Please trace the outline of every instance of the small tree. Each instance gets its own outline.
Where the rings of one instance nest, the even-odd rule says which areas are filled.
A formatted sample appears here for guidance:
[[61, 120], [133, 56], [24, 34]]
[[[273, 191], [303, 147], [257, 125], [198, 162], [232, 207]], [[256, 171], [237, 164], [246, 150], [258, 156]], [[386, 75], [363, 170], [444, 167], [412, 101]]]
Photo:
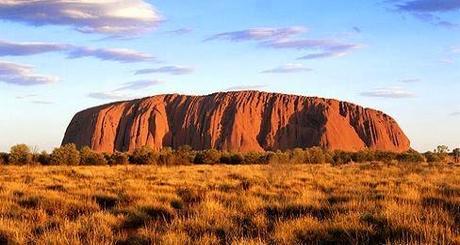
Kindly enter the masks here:
[[54, 149], [51, 155], [51, 164], [56, 165], [78, 165], [80, 162], [80, 153], [77, 148], [75, 144], [67, 144], [55, 149]]
[[444, 145], [439, 145], [434, 151], [435, 153], [442, 154], [446, 154], [450, 151], [449, 150], [448, 146]]
[[452, 152], [454, 157], [454, 161], [457, 162], [459, 162], [460, 160], [460, 148], [455, 148]]
[[11, 164], [15, 164], [20, 165], [27, 164], [32, 162], [32, 154], [30, 149], [27, 145], [23, 144], [17, 144], [19, 145], [12, 146], [10, 150], [9, 161]]

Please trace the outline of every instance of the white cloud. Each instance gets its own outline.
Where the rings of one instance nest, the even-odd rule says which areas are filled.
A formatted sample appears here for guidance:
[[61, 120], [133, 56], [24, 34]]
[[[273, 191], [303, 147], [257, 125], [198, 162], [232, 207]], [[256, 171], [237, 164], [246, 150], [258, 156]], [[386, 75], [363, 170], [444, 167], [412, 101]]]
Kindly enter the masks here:
[[119, 88], [114, 90], [114, 92], [118, 91], [131, 90], [138, 90], [143, 89], [163, 83], [162, 81], [156, 80], [137, 80], [139, 81], [128, 82], [123, 84], [123, 86]]
[[149, 3], [143, 0], [26, 0], [8, 0], [0, 2], [0, 18], [6, 20], [26, 23], [34, 26], [51, 25], [60, 25], [71, 26], [78, 31], [86, 33], [97, 33], [118, 36], [135, 35], [151, 30], [161, 22], [162, 18], [157, 10]]
[[128, 96], [123, 94], [112, 92], [95, 92], [87, 94], [89, 95], [87, 96], [94, 99], [105, 100], [122, 100], [127, 99], [130, 97]]
[[182, 75], [189, 74], [193, 72], [193, 68], [184, 66], [172, 65], [174, 66], [165, 66], [157, 68], [145, 69], [138, 70], [134, 73], [137, 75], [143, 74], [160, 73], [165, 73], [175, 75]]
[[261, 89], [265, 87], [267, 87], [267, 85], [238, 85], [240, 86], [235, 86], [229, 87], [224, 91], [234, 91], [251, 90], [257, 90]]
[[21, 64], [14, 63], [5, 61], [0, 61], [0, 82], [22, 86], [42, 85], [47, 84], [53, 83], [58, 81], [58, 77], [55, 76], [43, 75], [35, 73], [33, 66]]
[[411, 92], [407, 91], [400, 87], [390, 87], [388, 88], [380, 88], [369, 91], [361, 92], [360, 95], [363, 96], [370, 97], [391, 98], [393, 99], [406, 98], [414, 97], [416, 95]]
[[302, 64], [298, 64], [294, 63], [295, 64], [288, 64], [284, 65], [271, 69], [263, 71], [262, 73], [294, 73], [303, 72], [312, 71], [312, 69], [306, 67]]
[[294, 26], [292, 27], [279, 28], [267, 27], [261, 27], [231, 32], [226, 32], [217, 34], [206, 39], [206, 41], [213, 40], [221, 40], [238, 41], [261, 40], [265, 40], [277, 38], [283, 38], [302, 33], [306, 32], [308, 29], [304, 27], [298, 26]]
[[93, 57], [103, 60], [107, 60], [116, 61], [127, 63], [138, 62], [150, 61], [154, 59], [154, 57], [148, 54], [141, 52], [133, 50], [127, 49], [98, 49], [83, 47], [78, 47], [80, 48], [75, 48], [70, 51], [68, 57], [70, 58]]

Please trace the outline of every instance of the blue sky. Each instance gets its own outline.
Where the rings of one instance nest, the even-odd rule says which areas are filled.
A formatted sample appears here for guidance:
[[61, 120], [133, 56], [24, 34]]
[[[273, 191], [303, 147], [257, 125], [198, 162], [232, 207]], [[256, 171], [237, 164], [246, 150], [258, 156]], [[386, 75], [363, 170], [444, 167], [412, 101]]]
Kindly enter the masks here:
[[460, 0], [329, 1], [306, 0], [203, 0], [199, 1], [183, 0], [129, 0], [31, 1], [9, 0], [0, 2], [0, 100], [2, 111], [0, 118], [0, 151], [7, 151], [12, 144], [25, 143], [40, 149], [50, 150], [60, 144], [67, 125], [75, 113], [88, 107], [119, 100], [165, 93], [177, 93], [202, 95], [218, 91], [249, 89], [341, 99], [384, 111], [395, 118], [411, 140], [413, 148], [421, 151], [430, 150], [440, 144], [447, 144], [452, 148], [460, 146]]

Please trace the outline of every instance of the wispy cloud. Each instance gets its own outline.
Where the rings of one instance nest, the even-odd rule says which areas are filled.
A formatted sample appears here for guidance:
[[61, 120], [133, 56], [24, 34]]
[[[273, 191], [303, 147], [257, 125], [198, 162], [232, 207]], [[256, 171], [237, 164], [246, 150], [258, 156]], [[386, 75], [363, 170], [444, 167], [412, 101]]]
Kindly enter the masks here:
[[460, 28], [459, 24], [444, 19], [439, 15], [443, 13], [458, 11], [460, 10], [460, 1], [456, 0], [395, 0], [391, 1], [387, 1], [392, 3], [396, 11], [410, 13], [415, 17], [423, 21], [439, 26], [450, 28]]
[[456, 111], [454, 112], [453, 112], [449, 115], [452, 116], [460, 116], [460, 111]]
[[151, 30], [161, 22], [162, 18], [159, 13], [148, 1], [140, 0], [82, 0], [78, 1], [60, 0], [29, 1], [19, 0], [8, 0], [0, 2], [0, 18], [4, 20], [20, 22], [35, 26], [52, 25], [58, 25], [71, 26], [78, 31], [85, 33], [97, 33], [116, 36], [136, 35]]
[[36, 42], [22, 43], [17, 43], [0, 40], [0, 56], [20, 56], [31, 55], [50, 52], [63, 51], [67, 50], [71, 47], [65, 44], [45, 43]]
[[230, 32], [219, 33], [208, 38], [204, 41], [217, 40], [223, 40], [236, 41], [236, 42], [240, 41], [244, 41], [257, 40], [257, 41], [278, 38], [285, 38], [294, 35], [306, 32], [308, 29], [304, 27], [300, 26], [295, 26], [291, 27], [279, 28], [266, 27], [252, 28], [238, 31]]
[[369, 91], [365, 91], [360, 93], [361, 96], [371, 97], [388, 98], [394, 99], [407, 98], [413, 97], [416, 95], [411, 92], [407, 91], [404, 89], [400, 87], [391, 87], [387, 88], [380, 88]]
[[120, 100], [129, 99], [129, 96], [123, 94], [112, 92], [92, 92], [94, 93], [89, 93], [88, 96], [90, 98], [102, 100]]
[[162, 81], [156, 80], [137, 80], [139, 81], [128, 82], [123, 84], [122, 87], [119, 88], [114, 90], [114, 92], [129, 90], [138, 90], [143, 89], [163, 83]]
[[403, 83], [416, 83], [421, 82], [421, 79], [413, 78], [411, 79], [404, 79], [400, 81]]
[[136, 97], [125, 93], [127, 91], [141, 90], [144, 89], [163, 83], [162, 81], [156, 80], [140, 80], [136, 81], [123, 83], [119, 88], [106, 92], [93, 92], [88, 94], [89, 99], [90, 98], [102, 100], [127, 100]]
[[193, 31], [191, 28], [178, 28], [180, 29], [170, 30], [172, 31], [168, 31], [165, 33], [180, 35], [182, 35], [190, 33]]
[[277, 49], [286, 49], [309, 50], [315, 53], [308, 54], [299, 58], [300, 59], [314, 59], [332, 57], [336, 57], [343, 56], [360, 47], [360, 45], [354, 44], [343, 43], [335, 40], [323, 39], [278, 39], [267, 41], [262, 43], [262, 46]]
[[31, 103], [36, 104], [45, 105], [49, 105], [54, 104], [54, 102], [42, 100], [34, 100], [32, 101], [31, 102]]
[[297, 59], [314, 59], [343, 56], [348, 54], [353, 50], [361, 47], [361, 45], [348, 43], [333, 39], [306, 39], [296, 38], [295, 36], [306, 32], [309, 29], [299, 26], [301, 27], [269, 28], [271, 27], [259, 28], [253, 28], [239, 31], [220, 33], [210, 37], [204, 41], [215, 40], [225, 40], [237, 42], [246, 41], [257, 41], [261, 47], [276, 49], [285, 49], [306, 50], [311, 52]]
[[98, 48], [82, 47], [69, 44], [51, 43], [27, 42], [29, 43], [13, 42], [0, 40], [0, 56], [25, 56], [38, 54], [52, 52], [57, 52], [66, 53], [68, 58], [72, 59], [86, 57], [93, 57], [102, 60], [116, 61], [126, 63], [140, 62], [151, 61], [155, 59], [152, 55], [142, 52], [130, 49], [112, 48]]
[[14, 63], [5, 61], [0, 61], [0, 82], [16, 85], [23, 86], [41, 85], [53, 83], [58, 81], [58, 77], [55, 76], [43, 75], [35, 73], [33, 66], [21, 64]]
[[241, 85], [239, 86], [235, 86], [229, 87], [224, 91], [234, 91], [251, 90], [256, 90], [261, 89], [265, 87], [267, 87], [267, 85]]
[[106, 49], [102, 48], [98, 49], [83, 47], [78, 47], [80, 48], [75, 48], [70, 51], [68, 57], [72, 59], [76, 58], [87, 57], [94, 57], [103, 60], [108, 60], [121, 62], [128, 63], [139, 62], [150, 61], [154, 59], [154, 57], [148, 54], [141, 52], [133, 50], [127, 49]]
[[264, 73], [294, 73], [303, 72], [312, 71], [312, 69], [306, 67], [302, 64], [287, 64], [275, 68], [263, 71], [261, 72]]
[[143, 74], [160, 73], [165, 73], [175, 75], [183, 75], [192, 73], [194, 69], [190, 67], [184, 66], [172, 65], [174, 66], [165, 66], [157, 68], [144, 69], [138, 70], [134, 73], [137, 75]]
[[24, 95], [16, 96], [16, 99], [20, 100], [30, 98], [39, 96], [36, 94], [27, 94], [29, 95]]

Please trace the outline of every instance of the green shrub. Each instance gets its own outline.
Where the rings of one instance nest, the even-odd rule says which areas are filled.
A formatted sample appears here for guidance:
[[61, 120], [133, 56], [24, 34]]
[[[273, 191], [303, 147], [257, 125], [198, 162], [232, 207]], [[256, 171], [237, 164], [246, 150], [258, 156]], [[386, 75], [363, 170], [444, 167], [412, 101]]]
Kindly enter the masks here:
[[[212, 149], [207, 150], [201, 151], [196, 154], [193, 162], [199, 164], [215, 164], [220, 162], [222, 154], [218, 150]], [[230, 158], [232, 157], [229, 157], [229, 161], [230, 163]]]
[[112, 165], [125, 165], [129, 163], [129, 158], [127, 154], [125, 153], [120, 152], [116, 152], [112, 154], [107, 156], [106, 158], [109, 164]]
[[245, 161], [244, 156], [240, 153], [233, 153], [232, 155], [231, 153], [230, 160], [230, 164], [235, 164], [233, 165], [241, 164]]
[[306, 163], [314, 163], [312, 164], [321, 163], [325, 163], [326, 161], [326, 156], [325, 152], [322, 148], [318, 147], [313, 147], [305, 150], [307, 153]]
[[342, 151], [336, 150], [338, 151], [334, 151], [333, 159], [333, 163], [336, 164], [345, 164], [349, 163], [353, 161], [353, 153]]
[[244, 164], [263, 164], [267, 163], [266, 155], [268, 154], [264, 153], [254, 152], [249, 152], [245, 154], [244, 155]]
[[8, 164], [9, 159], [9, 155], [8, 153], [0, 152], [0, 165], [4, 165]]
[[27, 145], [23, 144], [17, 144], [19, 145], [12, 146], [10, 150], [9, 159], [9, 163], [12, 164], [17, 165], [21, 165], [28, 164], [32, 162], [32, 156], [33, 156], [30, 149]]
[[77, 148], [75, 144], [67, 144], [55, 149], [54, 149], [51, 155], [51, 164], [56, 165], [79, 165], [80, 161], [80, 153]]
[[147, 164], [155, 164], [157, 161], [157, 157], [154, 150], [149, 146], [142, 146], [144, 147], [136, 148], [132, 154], [129, 158], [129, 161], [134, 164], [144, 165]]
[[107, 161], [102, 153], [100, 153], [93, 151], [87, 146], [86, 146], [82, 148], [80, 152], [80, 163], [83, 165], [107, 165], [108, 162]]
[[425, 153], [424, 152], [424, 157], [425, 157], [427, 162], [431, 163], [436, 162], [441, 162], [445, 161], [446, 157], [446, 154], [442, 153], [434, 153], [429, 151]]
[[189, 164], [194, 162], [195, 153], [192, 148], [188, 145], [183, 145], [179, 147], [178, 148], [175, 152], [175, 164]]
[[37, 155], [37, 162], [41, 164], [42, 165], [50, 165], [51, 163], [51, 158], [50, 153], [49, 155], [46, 151], [42, 151], [41, 153]]
[[415, 151], [411, 150], [410, 151], [398, 154], [397, 159], [400, 162], [409, 162], [416, 163], [423, 162], [425, 161], [425, 157], [421, 154]]

